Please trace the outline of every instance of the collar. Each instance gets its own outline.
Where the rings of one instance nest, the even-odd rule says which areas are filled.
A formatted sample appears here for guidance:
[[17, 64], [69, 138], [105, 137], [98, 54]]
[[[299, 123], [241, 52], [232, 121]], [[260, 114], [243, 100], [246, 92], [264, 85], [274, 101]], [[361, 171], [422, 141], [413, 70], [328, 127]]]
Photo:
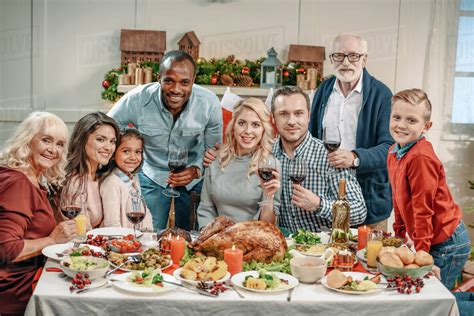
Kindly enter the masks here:
[[[349, 94], [349, 95], [353, 93], [354, 91], [360, 94], [362, 93], [364, 71], [362, 71], [357, 84], [354, 88]], [[338, 80], [336, 76], [336, 79], [333, 85], [333, 91], [337, 91], [338, 93], [342, 94], [339, 84], [339, 78]]]
[[130, 190], [135, 189], [136, 189], [132, 179], [125, 173], [117, 167], [113, 171], [113, 173], [119, 177], [129, 188]]
[[418, 139], [409, 143], [402, 147], [397, 143], [396, 143], [394, 147], [390, 152], [392, 154], [396, 154], [397, 161], [404, 157], [408, 151], [421, 139], [425, 136], [422, 134]]
[[[308, 145], [311, 141], [312, 137], [308, 130], [303, 141], [295, 148], [294, 153], [294, 158], [296, 158], [300, 156], [305, 150]], [[286, 156], [287, 158], [288, 156], [284, 150], [281, 142], [281, 138], [282, 137], [278, 136], [278, 145], [277, 149], [280, 153], [281, 154]]]

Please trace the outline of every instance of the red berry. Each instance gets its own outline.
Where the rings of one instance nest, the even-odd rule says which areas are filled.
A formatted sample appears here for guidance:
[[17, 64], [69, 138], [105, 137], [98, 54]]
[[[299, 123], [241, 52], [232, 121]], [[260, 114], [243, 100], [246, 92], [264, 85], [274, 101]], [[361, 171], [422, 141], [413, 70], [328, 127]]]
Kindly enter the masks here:
[[91, 284], [91, 280], [89, 279], [85, 279], [84, 282], [84, 284], [88, 285]]
[[77, 280], [78, 279], [82, 279], [83, 276], [82, 275], [79, 271], [76, 275]]
[[70, 291], [73, 292], [75, 288], [72, 284], [69, 288]]
[[398, 288], [397, 291], [398, 293], [403, 294], [404, 293], [404, 289], [402, 288]]
[[81, 284], [77, 286], [79, 289], [83, 289], [84, 288], [84, 284]]
[[88, 279], [89, 278], [89, 274], [87, 273], [85, 273], [84, 276], [84, 278]]
[[407, 288], [409, 289], [406, 289], [406, 294], [408, 294], [408, 295], [412, 293], [412, 289], [411, 288]]
[[415, 290], [418, 294], [421, 290], [421, 287], [419, 286], [417, 286]]

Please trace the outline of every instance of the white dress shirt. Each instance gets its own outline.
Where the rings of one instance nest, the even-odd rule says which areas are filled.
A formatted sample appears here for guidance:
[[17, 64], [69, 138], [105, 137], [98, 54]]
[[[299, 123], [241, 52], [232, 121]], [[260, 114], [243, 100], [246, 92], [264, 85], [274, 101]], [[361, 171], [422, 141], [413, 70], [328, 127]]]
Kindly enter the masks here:
[[358, 117], [361, 109], [363, 97], [362, 94], [362, 89], [363, 73], [362, 73], [355, 88], [351, 91], [347, 97], [344, 97], [339, 86], [339, 80], [335, 81], [332, 92], [328, 100], [328, 103], [326, 107], [326, 112], [323, 119], [323, 127], [330, 126], [339, 126], [339, 130], [341, 135], [341, 142], [340, 149], [351, 150], [356, 149], [356, 134], [358, 122]]

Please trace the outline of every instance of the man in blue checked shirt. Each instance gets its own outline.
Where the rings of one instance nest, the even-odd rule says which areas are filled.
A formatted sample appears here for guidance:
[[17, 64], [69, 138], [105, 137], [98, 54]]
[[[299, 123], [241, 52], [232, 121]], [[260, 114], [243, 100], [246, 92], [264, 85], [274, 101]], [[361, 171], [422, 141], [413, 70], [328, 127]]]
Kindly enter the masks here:
[[[328, 164], [327, 152], [321, 140], [312, 137], [308, 130], [310, 115], [310, 103], [308, 95], [296, 87], [283, 87], [275, 91], [272, 100], [271, 110], [279, 136], [273, 147], [273, 153], [280, 162], [282, 171], [281, 176], [281, 188], [280, 225], [292, 232], [296, 232], [300, 227], [312, 231], [329, 230], [332, 225], [332, 205], [338, 197], [338, 183], [340, 178], [346, 178], [346, 197], [351, 207], [350, 216], [350, 226], [357, 226], [363, 223], [367, 214], [367, 210], [359, 183], [349, 169], [335, 169]], [[307, 162], [307, 172], [305, 180], [300, 184], [293, 184], [289, 177], [290, 162], [295, 159], [301, 159]]]
[[[159, 82], [142, 85], [132, 90], [120, 99], [108, 114], [115, 119], [121, 128], [132, 125], [138, 129], [145, 138], [144, 155], [144, 164], [139, 176], [142, 192], [148, 207], [152, 213], [154, 227], [155, 231], [165, 228], [167, 224], [171, 198], [161, 193], [169, 184], [181, 195], [174, 200], [176, 226], [188, 230], [192, 229], [189, 217], [191, 205], [191, 191], [201, 192], [202, 183], [202, 158], [205, 150], [220, 142], [222, 138], [222, 115], [220, 103], [216, 95], [210, 91], [194, 84], [196, 73], [196, 65], [191, 56], [182, 51], [170, 51], [161, 59], [159, 75]], [[168, 165], [168, 154], [171, 147], [177, 147], [186, 148], [188, 152], [187, 166], [183, 171], [171, 174]]]

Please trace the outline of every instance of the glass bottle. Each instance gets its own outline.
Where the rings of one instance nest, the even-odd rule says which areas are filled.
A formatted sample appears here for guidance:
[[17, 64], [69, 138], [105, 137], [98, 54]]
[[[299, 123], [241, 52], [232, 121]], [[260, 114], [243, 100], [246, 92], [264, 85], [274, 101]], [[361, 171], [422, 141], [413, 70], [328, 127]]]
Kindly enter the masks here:
[[349, 239], [350, 221], [350, 206], [346, 198], [346, 179], [339, 179], [338, 199], [334, 203], [332, 207], [332, 228], [331, 237], [332, 243], [346, 247], [348, 244]]

